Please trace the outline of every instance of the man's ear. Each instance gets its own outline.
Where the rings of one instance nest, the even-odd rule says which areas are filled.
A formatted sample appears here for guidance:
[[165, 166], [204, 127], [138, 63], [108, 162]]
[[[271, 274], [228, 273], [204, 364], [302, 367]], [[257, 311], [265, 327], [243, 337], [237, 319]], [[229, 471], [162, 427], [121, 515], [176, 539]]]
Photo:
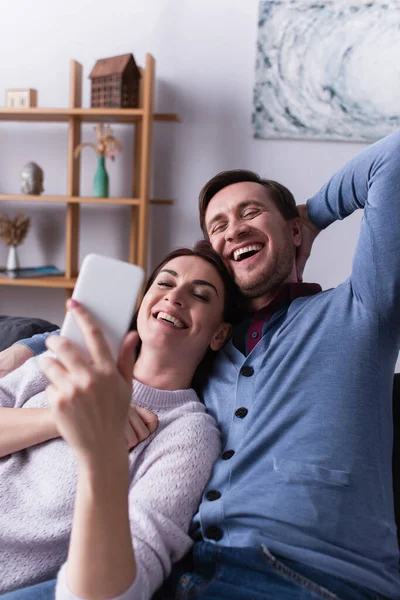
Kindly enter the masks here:
[[232, 331], [232, 325], [228, 323], [221, 323], [218, 327], [210, 343], [210, 347], [213, 351], [217, 351], [222, 348], [227, 341], [231, 335]]
[[293, 240], [293, 244], [297, 247], [301, 246], [302, 240], [302, 222], [300, 218], [295, 218], [288, 222], [291, 230]]

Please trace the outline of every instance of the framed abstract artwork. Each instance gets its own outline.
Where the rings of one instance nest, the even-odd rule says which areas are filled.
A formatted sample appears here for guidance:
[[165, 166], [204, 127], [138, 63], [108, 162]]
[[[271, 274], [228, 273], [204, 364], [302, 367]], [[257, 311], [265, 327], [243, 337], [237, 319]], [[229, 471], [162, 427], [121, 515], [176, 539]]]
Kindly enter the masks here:
[[333, 140], [369, 142], [379, 139], [400, 126], [400, 0], [375, 1], [345, 0], [261, 0], [259, 13], [254, 104], [252, 117], [254, 136], [258, 138]]

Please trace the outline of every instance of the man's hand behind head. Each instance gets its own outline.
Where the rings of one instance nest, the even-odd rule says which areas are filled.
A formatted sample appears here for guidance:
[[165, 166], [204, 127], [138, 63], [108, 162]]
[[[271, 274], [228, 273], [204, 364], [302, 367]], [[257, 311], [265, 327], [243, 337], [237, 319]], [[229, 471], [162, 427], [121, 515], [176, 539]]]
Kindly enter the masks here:
[[297, 207], [299, 215], [301, 219], [302, 226], [301, 224], [302, 244], [297, 248], [296, 257], [296, 269], [299, 283], [303, 281], [303, 273], [308, 259], [310, 255], [312, 246], [315, 239], [320, 232], [320, 231], [310, 220], [308, 216], [306, 203]]

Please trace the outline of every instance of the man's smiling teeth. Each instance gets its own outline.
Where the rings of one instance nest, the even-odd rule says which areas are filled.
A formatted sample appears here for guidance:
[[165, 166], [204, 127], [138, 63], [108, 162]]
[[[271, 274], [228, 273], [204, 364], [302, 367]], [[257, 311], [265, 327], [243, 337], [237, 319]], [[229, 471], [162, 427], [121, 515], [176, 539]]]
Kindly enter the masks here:
[[183, 328], [186, 326], [180, 320], [175, 317], [164, 312], [159, 312], [157, 315], [157, 319], [161, 319], [168, 322], [172, 323], [175, 327], [179, 328]]
[[262, 245], [260, 244], [253, 244], [248, 246], [235, 250], [233, 254], [233, 257], [235, 261], [241, 260], [241, 256], [244, 254], [251, 252], [258, 252], [262, 249]]

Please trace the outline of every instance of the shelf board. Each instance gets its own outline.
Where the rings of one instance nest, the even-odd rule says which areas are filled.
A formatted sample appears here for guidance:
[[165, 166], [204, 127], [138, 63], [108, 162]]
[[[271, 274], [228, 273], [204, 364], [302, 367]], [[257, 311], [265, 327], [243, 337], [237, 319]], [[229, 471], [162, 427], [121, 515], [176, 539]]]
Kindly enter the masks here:
[[[129, 123], [138, 121], [142, 118], [144, 113], [143, 109], [81, 108], [67, 108], [63, 109], [37, 108], [16, 109], [6, 108], [0, 108], [0, 121], [47, 122], [67, 122], [72, 117], [78, 117], [83, 122], [97, 122], [101, 121]], [[154, 113], [153, 117], [155, 121], [161, 121], [176, 122], [180, 120], [177, 115], [172, 113]]]
[[[111, 197], [107, 198], [103, 198], [79, 196], [40, 195], [6, 194], [0, 194], [0, 201], [16, 201], [52, 203], [77, 204], [124, 205], [136, 206], [140, 204], [140, 200], [137, 198], [115, 198]], [[169, 205], [174, 204], [174, 200], [168, 199], [151, 199], [149, 204], [160, 205]]]
[[0, 277], [0, 285], [17, 286], [40, 287], [50, 288], [67, 289], [74, 289], [76, 282], [76, 278], [67, 278], [64, 276], [50, 276], [46, 277], [37, 277], [29, 278], [9, 279], [5, 277]]

